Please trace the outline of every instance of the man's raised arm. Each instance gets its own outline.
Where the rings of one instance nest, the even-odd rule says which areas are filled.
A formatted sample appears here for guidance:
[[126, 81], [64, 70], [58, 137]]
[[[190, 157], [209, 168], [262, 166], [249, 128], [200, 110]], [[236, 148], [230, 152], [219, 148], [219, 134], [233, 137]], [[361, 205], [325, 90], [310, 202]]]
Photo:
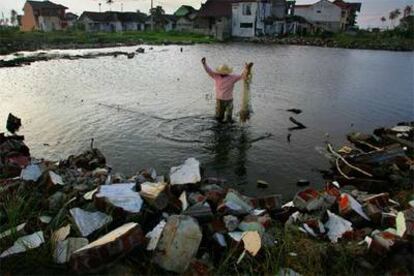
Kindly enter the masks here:
[[201, 61], [205, 70], [210, 77], [213, 78], [218, 74], [216, 73], [208, 66], [206, 62], [206, 58], [204, 56]]

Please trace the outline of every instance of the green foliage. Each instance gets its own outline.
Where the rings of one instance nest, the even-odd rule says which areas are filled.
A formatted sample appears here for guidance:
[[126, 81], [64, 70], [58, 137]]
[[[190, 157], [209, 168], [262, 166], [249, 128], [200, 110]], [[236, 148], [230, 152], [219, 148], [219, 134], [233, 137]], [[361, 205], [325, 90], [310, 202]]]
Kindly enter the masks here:
[[125, 32], [84, 32], [82, 26], [77, 26], [67, 31], [45, 32], [36, 31], [32, 32], [21, 32], [17, 29], [0, 30], [0, 54], [7, 54], [24, 50], [36, 50], [42, 48], [42, 46], [58, 48], [62, 46], [75, 44], [82, 45], [107, 44], [125, 43], [130, 44], [149, 43], [153, 44], [172, 43], [210, 43], [215, 40], [205, 35], [175, 32], [139, 32], [135, 31]]

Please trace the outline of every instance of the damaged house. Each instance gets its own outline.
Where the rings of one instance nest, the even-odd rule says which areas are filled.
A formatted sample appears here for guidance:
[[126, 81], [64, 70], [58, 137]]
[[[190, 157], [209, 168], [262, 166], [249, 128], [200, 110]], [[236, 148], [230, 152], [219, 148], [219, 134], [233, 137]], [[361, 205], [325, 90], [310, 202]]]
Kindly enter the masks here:
[[65, 10], [69, 8], [62, 5], [58, 4], [48, 1], [27, 1], [24, 6], [23, 10], [24, 14], [21, 19], [21, 31], [43, 31], [47, 32], [57, 30], [63, 30], [67, 28], [67, 22], [65, 18]]
[[84, 26], [86, 31], [97, 32], [97, 31], [108, 32], [136, 31], [143, 31], [145, 28], [145, 22], [147, 15], [143, 13], [137, 12], [112, 12], [111, 11], [102, 13], [98, 12], [83, 12], [78, 21], [79, 24]]

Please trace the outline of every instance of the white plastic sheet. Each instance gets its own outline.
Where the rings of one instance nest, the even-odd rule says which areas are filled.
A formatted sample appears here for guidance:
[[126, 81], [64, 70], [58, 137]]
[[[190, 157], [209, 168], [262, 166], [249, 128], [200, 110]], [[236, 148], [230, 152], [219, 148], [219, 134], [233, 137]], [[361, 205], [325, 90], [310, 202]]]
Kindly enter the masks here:
[[332, 243], [336, 243], [337, 242], [339, 238], [341, 238], [344, 233], [352, 230], [352, 224], [351, 222], [340, 217], [333, 213], [328, 210], [327, 212], [329, 218], [327, 222], [325, 223], [325, 227], [329, 229], [328, 233], [327, 234]]

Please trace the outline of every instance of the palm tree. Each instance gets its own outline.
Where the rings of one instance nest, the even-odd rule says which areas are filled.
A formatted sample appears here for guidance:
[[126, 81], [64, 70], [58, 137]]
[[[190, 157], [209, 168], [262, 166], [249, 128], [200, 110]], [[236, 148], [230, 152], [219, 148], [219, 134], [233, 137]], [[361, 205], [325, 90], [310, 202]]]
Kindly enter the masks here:
[[412, 6], [408, 5], [404, 8], [403, 15], [404, 18], [410, 16], [412, 12]]
[[388, 17], [392, 25], [393, 27], [394, 25], [394, 23], [393, 23], [396, 17], [395, 13], [396, 12], [392, 11], [389, 13], [389, 17]]
[[17, 12], [13, 9], [12, 8], [11, 13], [10, 22], [12, 26], [16, 26], [15, 25], [17, 21], [17, 16], [18, 16]]
[[383, 24], [384, 27], [386, 21], [387, 20], [385, 16], [382, 16], [380, 19]]

